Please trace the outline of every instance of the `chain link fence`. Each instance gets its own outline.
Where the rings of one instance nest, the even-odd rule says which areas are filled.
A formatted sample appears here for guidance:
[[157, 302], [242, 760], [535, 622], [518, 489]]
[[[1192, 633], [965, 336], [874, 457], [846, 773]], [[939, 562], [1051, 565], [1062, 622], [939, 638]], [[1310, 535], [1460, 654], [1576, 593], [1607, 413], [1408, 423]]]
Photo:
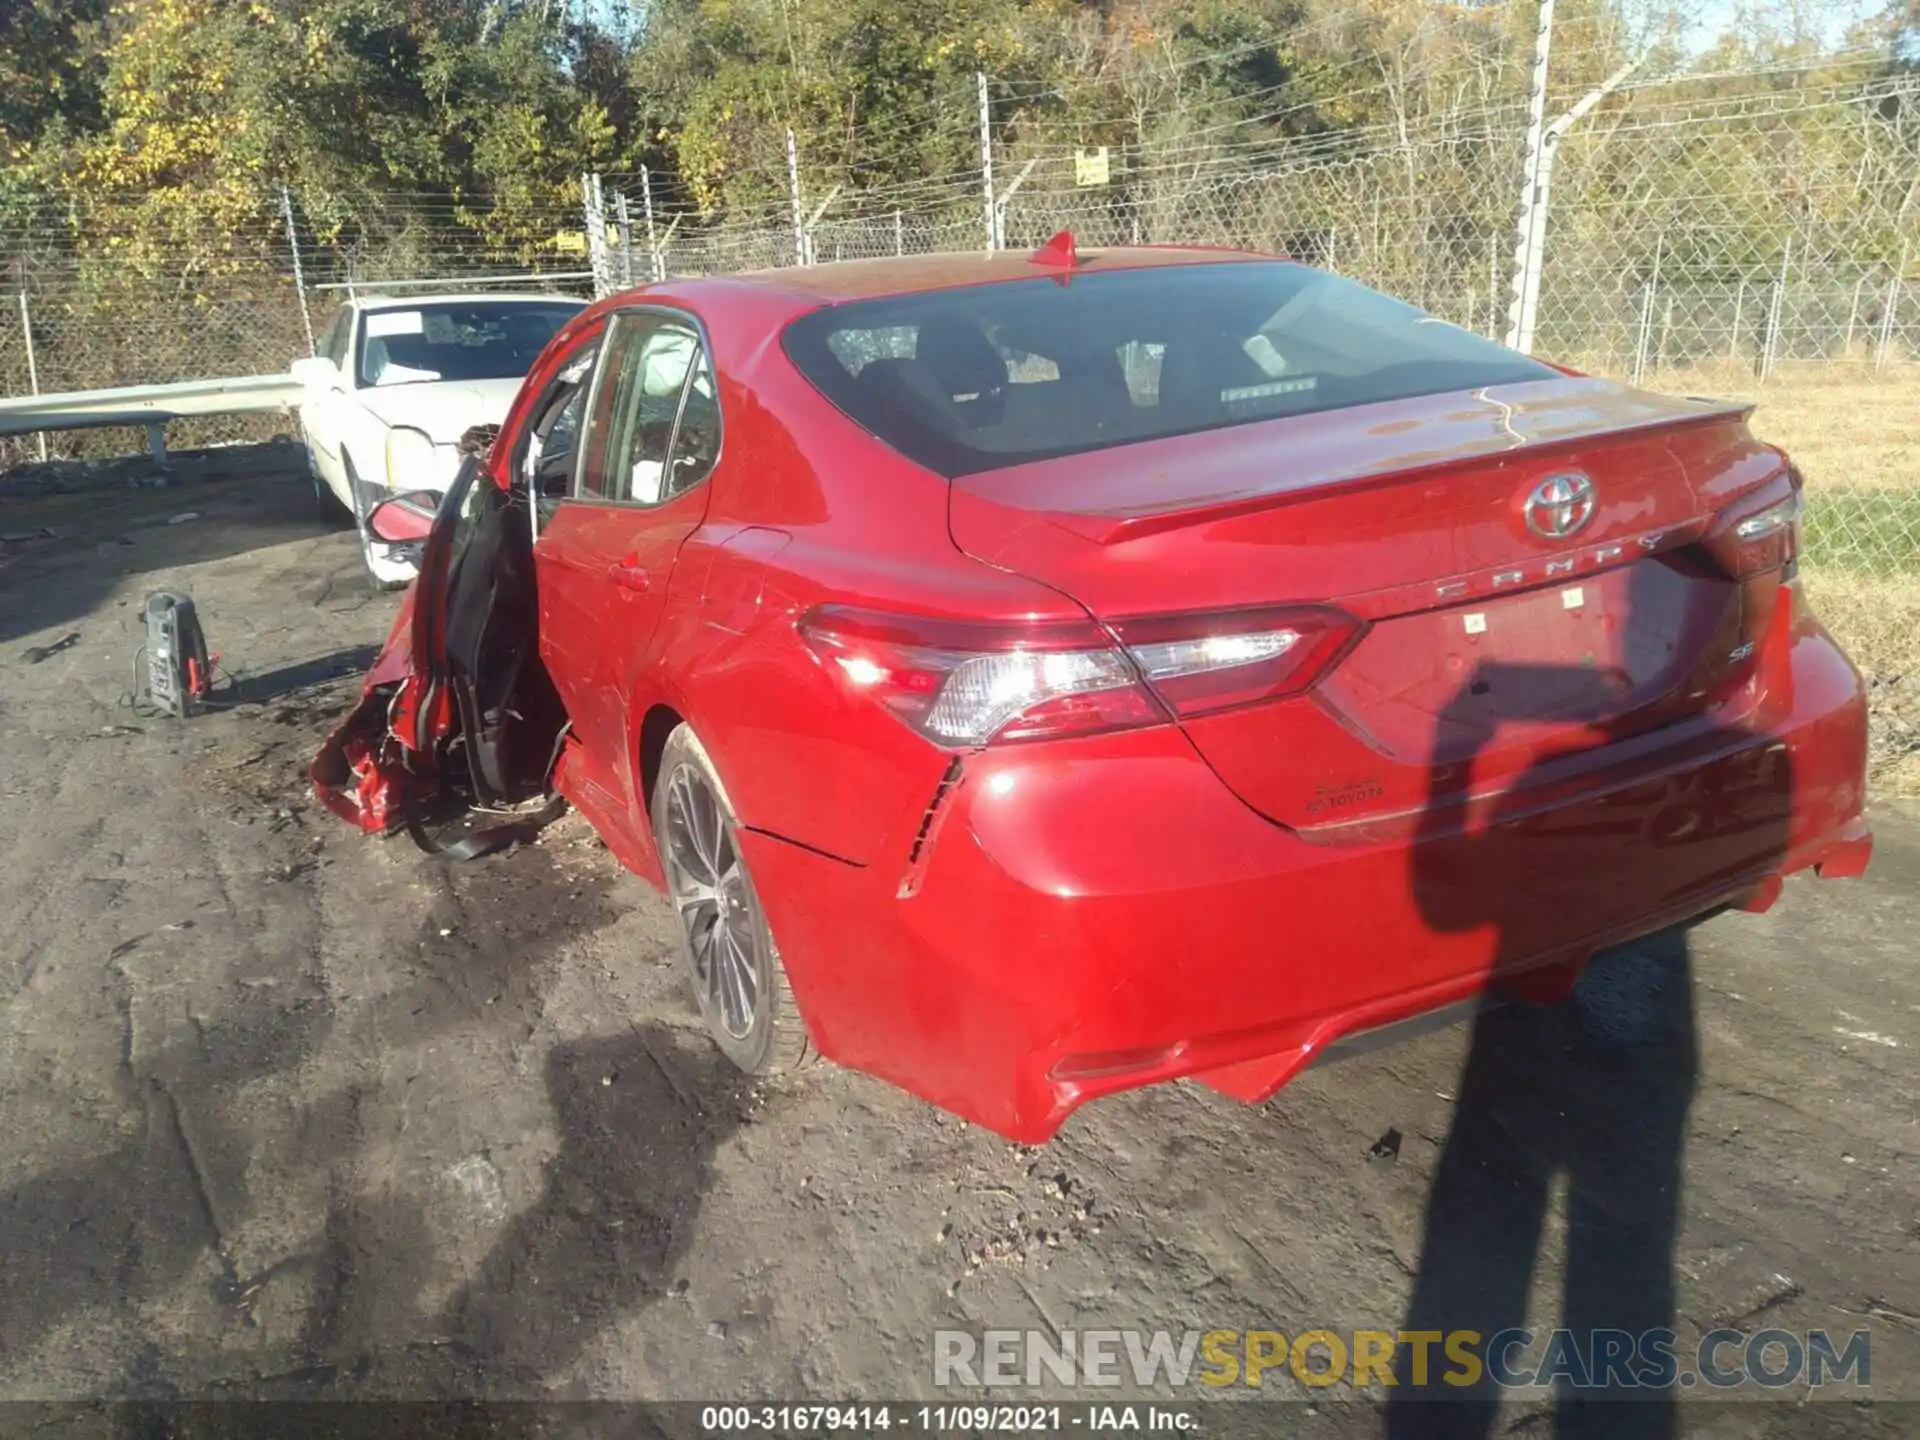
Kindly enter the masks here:
[[[1568, 134], [1555, 164], [1534, 348], [1575, 367], [1663, 389], [1754, 400], [1758, 433], [1792, 451], [1808, 478], [1804, 565], [1815, 600], [1875, 685], [1875, 772], [1883, 784], [1920, 790], [1920, 76], [1905, 72], [1814, 83], [1773, 74], [1723, 78], [1681, 98], [1658, 88], [1616, 96]], [[0, 234], [0, 281], [15, 293], [0, 315], [0, 393], [17, 394], [285, 370], [344, 294], [430, 279], [518, 285], [536, 273], [551, 287], [584, 294], [652, 280], [983, 247], [990, 228], [978, 173], [865, 194], [831, 187], [747, 214], [664, 213], [638, 177], [583, 177], [581, 203], [501, 210], [397, 200], [377, 224], [308, 217], [297, 201], [263, 195], [257, 218], [228, 237], [216, 264], [132, 255], [93, 237], [114, 235], [111, 210], [19, 237]], [[1101, 154], [1090, 184], [1085, 153], [1040, 149], [1001, 156], [992, 231], [1005, 248], [1027, 249], [1070, 227], [1082, 246], [1189, 242], [1286, 253], [1399, 295], [1451, 322], [1499, 339], [1508, 333], [1516, 198], [1527, 118], [1520, 101], [1408, 128], [1205, 150]], [[235, 417], [180, 426], [179, 444], [265, 436], [284, 426], [272, 417]], [[135, 437], [100, 433], [49, 437], [55, 455], [137, 448]], [[33, 457], [31, 442], [0, 441], [0, 466]]]
[[[1756, 403], [1756, 431], [1793, 453], [1809, 480], [1804, 543], [1807, 589], [1868, 676], [1873, 695], [1872, 770], [1880, 787], [1920, 794], [1920, 179], [1920, 78], [1909, 74], [1803, 86], [1772, 75], [1724, 81], [1703, 99], [1629, 104], [1570, 133], [1556, 161], [1535, 350], [1587, 371], [1681, 393], [1732, 395]], [[1501, 339], [1509, 333], [1515, 196], [1526, 118], [1517, 104], [1432, 133], [1344, 141], [1337, 154], [1314, 142], [1173, 164], [1123, 156], [1102, 185], [1079, 185], [1075, 155], [1012, 156], [1019, 187], [997, 207], [994, 232], [1006, 248], [1033, 248], [1065, 228], [1084, 246], [1194, 242], [1289, 254], [1396, 294], [1458, 325]], [[616, 229], [614, 243], [642, 248], [629, 273], [678, 276], [981, 247], [988, 231], [983, 198], [970, 184], [938, 208], [849, 204], [803, 228], [773, 216], [757, 227], [676, 234], [664, 243]]]

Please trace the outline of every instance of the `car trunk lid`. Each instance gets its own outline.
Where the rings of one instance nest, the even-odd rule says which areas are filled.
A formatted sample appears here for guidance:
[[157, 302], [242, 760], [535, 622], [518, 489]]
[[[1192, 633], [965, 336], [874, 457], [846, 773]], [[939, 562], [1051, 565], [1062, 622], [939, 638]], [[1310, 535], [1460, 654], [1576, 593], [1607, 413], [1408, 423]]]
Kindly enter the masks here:
[[[1708, 711], [1726, 722], [1752, 701], [1753, 649], [1770, 618], [1777, 581], [1739, 583], [1697, 547], [1730, 502], [1781, 477], [1785, 462], [1747, 432], [1744, 406], [1655, 396], [1597, 379], [1567, 377], [1266, 421], [969, 475], [954, 482], [951, 518], [955, 543], [977, 558], [1051, 584], [1107, 623], [1152, 614], [1296, 604], [1333, 605], [1365, 622], [1365, 632], [1307, 694], [1181, 720], [1187, 735], [1228, 785], [1269, 818], [1306, 830], [1411, 818], [1437, 801], [1508, 783], [1518, 774], [1597, 773], [1631, 752], [1634, 738]], [[1591, 486], [1591, 511], [1561, 537], [1529, 525], [1527, 499], [1558, 476]], [[1533, 516], [1552, 531], [1551, 498]]]

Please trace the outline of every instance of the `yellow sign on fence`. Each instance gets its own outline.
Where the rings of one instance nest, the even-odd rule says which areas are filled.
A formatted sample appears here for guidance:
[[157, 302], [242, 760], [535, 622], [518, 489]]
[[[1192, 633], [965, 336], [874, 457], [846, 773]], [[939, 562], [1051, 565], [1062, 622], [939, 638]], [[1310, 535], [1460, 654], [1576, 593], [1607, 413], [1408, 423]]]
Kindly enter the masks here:
[[1110, 180], [1109, 147], [1102, 146], [1091, 149], [1080, 149], [1075, 151], [1075, 184], [1082, 187], [1106, 186]]

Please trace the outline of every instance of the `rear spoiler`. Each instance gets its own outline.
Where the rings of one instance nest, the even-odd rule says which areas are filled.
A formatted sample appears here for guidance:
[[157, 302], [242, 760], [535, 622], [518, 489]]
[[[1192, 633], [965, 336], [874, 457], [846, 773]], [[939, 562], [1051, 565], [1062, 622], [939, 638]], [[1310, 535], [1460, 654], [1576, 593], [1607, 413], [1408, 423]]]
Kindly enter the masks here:
[[[1210, 433], [1207, 439], [1219, 448], [1196, 456], [1190, 436], [1150, 441], [1131, 448], [1124, 467], [1113, 466], [1103, 487], [1121, 491], [1098, 508], [1041, 511], [1045, 521], [1100, 546], [1326, 494], [1403, 480], [1526, 451], [1547, 460], [1556, 452], [1611, 437], [1745, 420], [1755, 408], [1750, 402], [1650, 394], [1604, 380], [1578, 377], [1430, 396], [1257, 422]], [[1001, 492], [988, 474], [967, 487], [996, 502], [1026, 508], [1012, 488]], [[1251, 482], [1240, 490], [1223, 490], [1216, 481], [1229, 466]], [[1075, 458], [1099, 461], [1102, 451]]]

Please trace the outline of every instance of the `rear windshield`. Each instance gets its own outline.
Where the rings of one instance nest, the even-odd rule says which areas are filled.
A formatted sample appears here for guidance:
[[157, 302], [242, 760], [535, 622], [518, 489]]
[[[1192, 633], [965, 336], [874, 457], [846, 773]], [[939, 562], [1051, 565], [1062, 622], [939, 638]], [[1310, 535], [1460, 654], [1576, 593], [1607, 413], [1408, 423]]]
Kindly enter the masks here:
[[848, 416], [913, 460], [950, 477], [1121, 444], [1382, 401], [1555, 376], [1544, 365], [1351, 281], [1283, 261], [1157, 267], [987, 284], [842, 304], [810, 313], [788, 326], [784, 346], [796, 366]]

